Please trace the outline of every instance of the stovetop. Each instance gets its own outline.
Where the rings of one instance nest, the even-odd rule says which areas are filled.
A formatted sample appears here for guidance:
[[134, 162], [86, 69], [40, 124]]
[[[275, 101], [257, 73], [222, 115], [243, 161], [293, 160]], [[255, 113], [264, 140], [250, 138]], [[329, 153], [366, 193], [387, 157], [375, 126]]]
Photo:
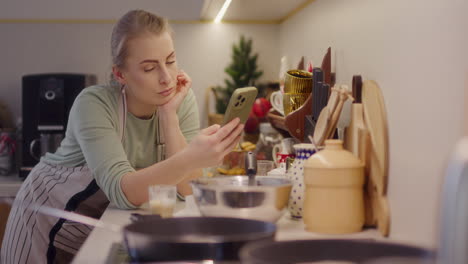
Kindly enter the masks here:
[[214, 261], [210, 260], [194, 261], [187, 261], [153, 262], [133, 262], [127, 252], [126, 248], [120, 243], [113, 243], [109, 252], [106, 262], [106, 264], [149, 264], [153, 263], [154, 264], [240, 264], [240, 261]]

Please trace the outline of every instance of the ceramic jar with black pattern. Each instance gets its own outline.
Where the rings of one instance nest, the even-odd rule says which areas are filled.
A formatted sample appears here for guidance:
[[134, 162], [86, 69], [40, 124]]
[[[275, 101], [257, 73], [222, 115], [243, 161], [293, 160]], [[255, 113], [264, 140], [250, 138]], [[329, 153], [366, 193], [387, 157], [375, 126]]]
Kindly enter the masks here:
[[293, 186], [290, 195], [288, 205], [288, 210], [290, 214], [293, 219], [301, 219], [303, 212], [303, 204], [305, 191], [304, 178], [303, 180], [304, 170], [304, 163], [315, 151], [313, 144], [308, 144], [305, 143], [301, 144], [296, 144], [293, 146], [296, 153], [296, 157], [292, 165], [288, 171], [287, 176], [291, 181]]

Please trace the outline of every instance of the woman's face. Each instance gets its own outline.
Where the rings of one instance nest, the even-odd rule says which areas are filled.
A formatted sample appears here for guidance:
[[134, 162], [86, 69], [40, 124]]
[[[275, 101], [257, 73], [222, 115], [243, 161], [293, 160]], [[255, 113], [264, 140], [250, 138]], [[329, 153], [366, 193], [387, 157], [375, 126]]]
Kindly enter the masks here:
[[126, 85], [126, 90], [129, 102], [141, 109], [148, 109], [154, 111], [155, 107], [166, 103], [175, 95], [177, 84], [177, 77], [178, 71], [172, 38], [168, 32], [164, 32], [159, 35], [151, 34], [147, 34], [129, 41], [128, 46], [128, 54], [124, 67], [121, 71]]

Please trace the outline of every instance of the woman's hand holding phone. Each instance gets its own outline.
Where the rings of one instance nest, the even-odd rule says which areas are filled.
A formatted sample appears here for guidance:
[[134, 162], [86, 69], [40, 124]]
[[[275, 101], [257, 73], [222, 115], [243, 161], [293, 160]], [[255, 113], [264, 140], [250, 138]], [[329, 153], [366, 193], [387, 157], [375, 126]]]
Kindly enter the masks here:
[[200, 168], [215, 166], [220, 164], [223, 160], [225, 156], [233, 150], [240, 140], [244, 125], [252, 108], [253, 103], [255, 100], [258, 90], [254, 87], [244, 87], [235, 90], [231, 97], [224, 117], [223, 126], [218, 125], [214, 125], [202, 130], [200, 134], [195, 138], [192, 141], [187, 148], [190, 154], [190, 158], [196, 161]]
[[217, 125], [213, 125], [200, 131], [200, 132], [191, 142], [184, 151], [188, 158], [188, 161], [193, 163], [198, 168], [208, 167], [217, 165], [221, 163], [225, 155], [232, 151], [232, 150], [240, 140], [244, 125], [240, 123], [239, 118], [235, 118], [224, 126]]

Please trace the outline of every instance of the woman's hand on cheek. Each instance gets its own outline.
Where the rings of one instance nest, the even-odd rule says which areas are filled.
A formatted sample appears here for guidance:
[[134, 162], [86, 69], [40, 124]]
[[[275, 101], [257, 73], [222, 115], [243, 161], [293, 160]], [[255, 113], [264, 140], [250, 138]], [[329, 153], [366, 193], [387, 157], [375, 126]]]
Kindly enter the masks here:
[[173, 97], [165, 104], [158, 107], [161, 111], [170, 113], [171, 112], [175, 113], [187, 94], [189, 90], [191, 87], [192, 83], [191, 78], [183, 71], [181, 69], [176, 77], [176, 82], [177, 82], [174, 93]]
[[202, 130], [190, 143], [185, 150], [187, 153], [190, 161], [196, 163], [197, 168], [203, 168], [217, 165], [221, 163], [225, 155], [232, 151], [236, 145], [240, 140], [244, 125], [240, 124], [240, 120], [236, 118], [224, 126], [214, 125]]

